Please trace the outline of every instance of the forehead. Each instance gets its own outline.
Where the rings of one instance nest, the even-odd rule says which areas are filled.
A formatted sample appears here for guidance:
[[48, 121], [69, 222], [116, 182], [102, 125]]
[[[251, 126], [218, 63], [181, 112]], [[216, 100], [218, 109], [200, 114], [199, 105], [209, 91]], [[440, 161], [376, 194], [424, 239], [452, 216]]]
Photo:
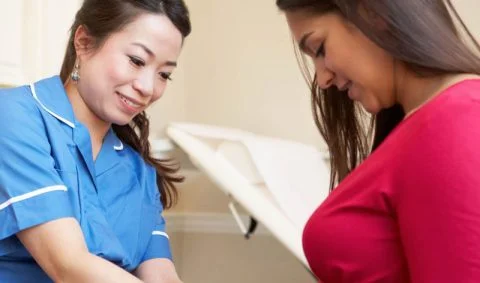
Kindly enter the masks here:
[[319, 14], [315, 14], [303, 10], [288, 12], [285, 13], [288, 24], [297, 43], [305, 34], [314, 32], [317, 33], [325, 33], [332, 29], [336, 29], [344, 25], [344, 20], [342, 16], [336, 12], [330, 12]]
[[135, 20], [128, 24], [121, 30], [111, 35], [108, 41], [113, 44], [125, 44], [127, 45], [135, 42], [144, 44], [158, 56], [167, 53], [171, 56], [178, 56], [182, 46], [183, 38], [179, 30], [174, 25], [169, 18], [164, 15], [150, 14], [142, 14], [135, 19]]

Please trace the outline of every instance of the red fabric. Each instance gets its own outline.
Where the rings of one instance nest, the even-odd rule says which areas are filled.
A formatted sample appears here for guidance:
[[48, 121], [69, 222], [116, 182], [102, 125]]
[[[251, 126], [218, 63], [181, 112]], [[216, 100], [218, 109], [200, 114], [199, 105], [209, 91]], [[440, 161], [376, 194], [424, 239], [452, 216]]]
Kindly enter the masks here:
[[399, 282], [424, 283], [480, 282], [480, 80], [467, 80], [450, 87], [405, 120], [392, 132], [378, 149], [343, 181], [314, 213], [305, 227], [303, 238], [303, 247], [312, 270], [323, 283]]

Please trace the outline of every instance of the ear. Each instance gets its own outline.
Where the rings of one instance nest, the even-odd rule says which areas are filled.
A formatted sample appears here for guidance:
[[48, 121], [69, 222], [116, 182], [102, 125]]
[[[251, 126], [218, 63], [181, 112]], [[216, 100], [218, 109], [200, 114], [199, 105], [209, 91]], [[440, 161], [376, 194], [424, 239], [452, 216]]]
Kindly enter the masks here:
[[81, 25], [76, 29], [74, 39], [74, 44], [77, 57], [77, 58], [85, 56], [90, 51], [93, 49], [94, 45], [94, 39], [89, 33], [87, 29], [84, 25]]

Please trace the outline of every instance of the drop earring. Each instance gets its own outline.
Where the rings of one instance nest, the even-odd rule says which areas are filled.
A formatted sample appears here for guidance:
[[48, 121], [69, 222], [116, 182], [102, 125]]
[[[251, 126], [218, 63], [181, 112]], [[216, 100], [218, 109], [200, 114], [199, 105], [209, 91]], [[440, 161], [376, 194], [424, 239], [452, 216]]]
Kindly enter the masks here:
[[71, 75], [71, 79], [76, 83], [79, 81], [80, 77], [79, 72], [79, 67], [80, 69], [79, 65], [78, 60], [76, 60], [73, 71], [72, 71]]

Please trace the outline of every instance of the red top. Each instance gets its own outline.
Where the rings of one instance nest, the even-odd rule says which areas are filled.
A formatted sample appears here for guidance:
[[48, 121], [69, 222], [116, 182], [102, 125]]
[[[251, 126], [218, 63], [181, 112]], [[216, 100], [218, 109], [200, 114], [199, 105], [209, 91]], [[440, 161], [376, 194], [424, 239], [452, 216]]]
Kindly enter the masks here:
[[322, 282], [329, 283], [399, 282], [424, 283], [480, 282], [480, 80], [467, 80], [450, 87], [416, 112], [400, 123], [381, 145], [337, 187], [311, 217], [304, 230], [303, 245], [306, 256], [313, 271]]

